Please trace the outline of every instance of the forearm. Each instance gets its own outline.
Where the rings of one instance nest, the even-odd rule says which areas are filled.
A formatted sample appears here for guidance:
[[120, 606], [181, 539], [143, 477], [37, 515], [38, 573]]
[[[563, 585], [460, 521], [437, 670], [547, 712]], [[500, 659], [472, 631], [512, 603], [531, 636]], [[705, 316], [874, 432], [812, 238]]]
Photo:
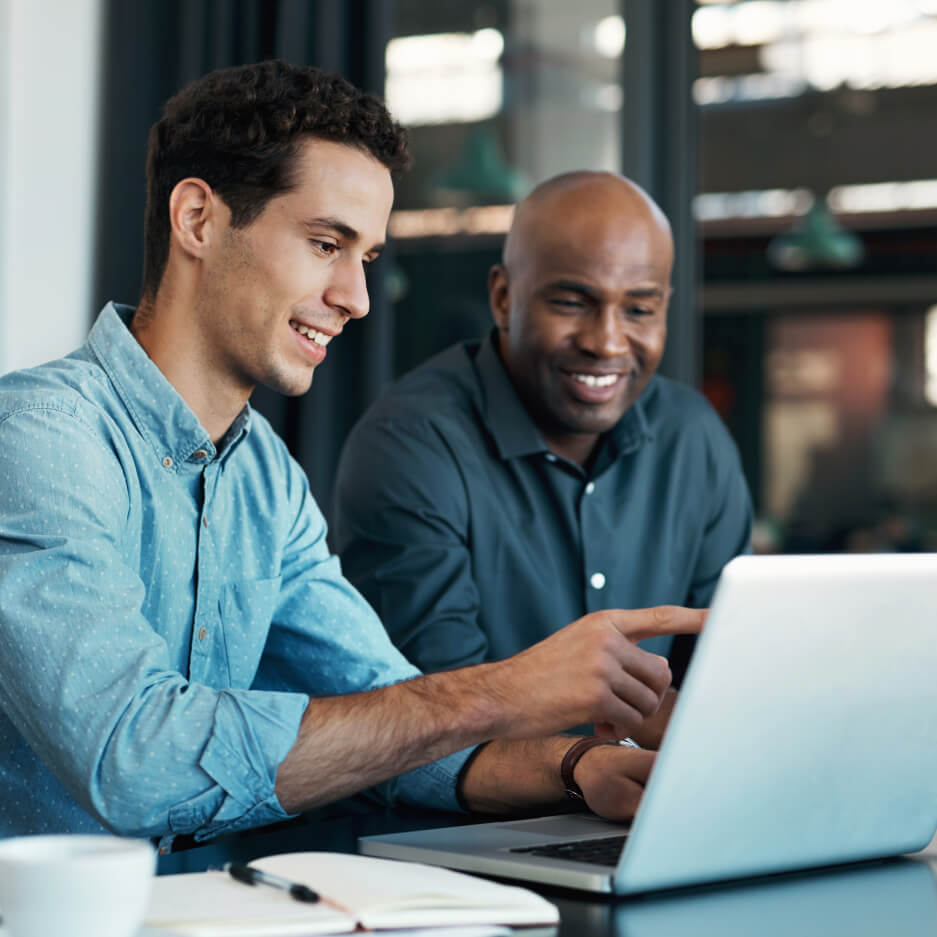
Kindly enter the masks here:
[[333, 801], [504, 733], [511, 717], [491, 686], [491, 664], [463, 670], [425, 676], [369, 692], [311, 700], [304, 714], [295, 744], [277, 771], [275, 792], [283, 808], [291, 814]]
[[568, 809], [570, 803], [565, 794], [560, 772], [563, 756], [576, 739], [568, 736], [552, 736], [547, 738], [516, 741], [496, 740], [481, 748], [463, 775], [460, 791], [462, 801], [472, 811], [504, 814], [535, 807]]
[[[556, 736], [537, 740], [518, 742], [494, 742], [480, 750], [465, 772], [461, 789], [462, 799], [472, 810], [504, 814], [532, 808], [539, 813], [560, 812], [569, 810], [572, 802], [566, 794], [561, 772], [564, 757], [577, 740], [568, 736]], [[572, 770], [572, 779], [581, 791], [584, 804], [597, 815], [616, 822], [629, 822], [635, 814], [654, 762], [655, 752], [612, 744], [603, 744], [582, 751]]]
[[660, 633], [700, 629], [702, 613], [684, 609], [660, 608], [627, 612], [609, 611], [587, 616], [535, 646], [507, 660], [417, 678], [372, 692], [311, 700], [304, 714], [295, 744], [278, 768], [275, 790], [282, 807], [292, 813], [347, 795], [472, 745], [494, 739], [528, 740], [519, 747], [490, 744], [469, 774], [494, 772], [491, 780], [469, 782], [468, 802], [528, 806], [550, 802], [563, 794], [555, 773], [557, 743], [544, 740], [573, 726], [590, 722], [607, 724], [611, 733], [626, 735], [657, 710], [670, 677], [666, 661], [641, 651], [633, 642]]

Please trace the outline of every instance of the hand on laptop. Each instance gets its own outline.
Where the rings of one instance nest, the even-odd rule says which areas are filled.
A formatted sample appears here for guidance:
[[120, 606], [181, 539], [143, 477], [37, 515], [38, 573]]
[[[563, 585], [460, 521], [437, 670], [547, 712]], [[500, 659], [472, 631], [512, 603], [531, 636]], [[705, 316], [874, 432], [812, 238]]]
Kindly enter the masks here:
[[635, 814], [656, 757], [656, 752], [636, 748], [602, 745], [590, 749], [583, 754], [576, 765], [573, 775], [580, 787], [587, 806], [596, 814], [606, 819], [618, 822], [630, 821]]
[[490, 665], [496, 676], [490, 685], [509, 689], [511, 710], [504, 735], [509, 738], [527, 738], [550, 734], [587, 723], [596, 723], [599, 733], [621, 738], [633, 734], [657, 711], [672, 678], [666, 659], [637, 647], [636, 642], [649, 636], [700, 632], [706, 611], [672, 606], [633, 610], [604, 610], [587, 615], [512, 658]]
[[[660, 746], [679, 694], [673, 687], [669, 687], [665, 692], [656, 712], [645, 719], [640, 728], [632, 731], [631, 736], [643, 749], [658, 750]], [[598, 724], [595, 728], [595, 734], [603, 737], [616, 739], [621, 737], [611, 726]]]

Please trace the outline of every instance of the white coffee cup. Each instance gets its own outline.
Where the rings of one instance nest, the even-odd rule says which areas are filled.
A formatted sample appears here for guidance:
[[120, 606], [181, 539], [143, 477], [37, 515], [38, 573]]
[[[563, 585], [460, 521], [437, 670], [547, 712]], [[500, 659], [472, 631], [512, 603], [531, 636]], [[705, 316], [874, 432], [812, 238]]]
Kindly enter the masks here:
[[52, 937], [59, 934], [71, 937], [134, 937], [144, 918], [155, 868], [155, 850], [149, 841], [102, 835], [41, 835], [0, 839], [0, 913], [8, 937]]

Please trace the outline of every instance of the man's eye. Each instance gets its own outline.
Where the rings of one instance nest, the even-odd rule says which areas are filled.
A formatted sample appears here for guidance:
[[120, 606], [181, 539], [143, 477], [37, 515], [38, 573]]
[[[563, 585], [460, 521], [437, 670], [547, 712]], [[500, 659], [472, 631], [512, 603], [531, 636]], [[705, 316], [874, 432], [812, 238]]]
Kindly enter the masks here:
[[325, 255], [328, 256], [332, 254], [338, 250], [338, 245], [331, 242], [328, 242], [316, 239], [310, 239], [310, 243], [318, 250]]
[[574, 298], [554, 298], [550, 300], [551, 305], [557, 309], [571, 311], [582, 309], [585, 303], [580, 299]]
[[628, 314], [637, 317], [649, 317], [655, 315], [655, 309], [641, 306], [633, 306], [628, 308]]

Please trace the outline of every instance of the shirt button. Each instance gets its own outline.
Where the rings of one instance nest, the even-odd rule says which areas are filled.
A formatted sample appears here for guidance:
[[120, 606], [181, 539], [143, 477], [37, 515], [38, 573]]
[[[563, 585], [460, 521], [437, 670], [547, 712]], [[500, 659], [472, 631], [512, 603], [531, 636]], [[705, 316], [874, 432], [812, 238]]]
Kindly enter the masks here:
[[592, 494], [595, 488], [594, 482], [589, 481], [585, 487], [585, 492], [587, 495]]
[[166, 469], [173, 467], [173, 459], [169, 456], [165, 456], [162, 460], [162, 464]]
[[207, 627], [202, 626], [198, 633], [198, 637], [199, 641], [204, 641], [207, 635]]
[[209, 525], [209, 520], [207, 515], [203, 515], [203, 526], [207, 528]]
[[201, 460], [207, 458], [207, 451], [203, 449], [197, 449], [192, 453], [192, 458]]
[[557, 462], [557, 457], [554, 453], [550, 452], [545, 455], [546, 460], [552, 463]]
[[590, 583], [593, 588], [597, 590], [603, 589], [606, 584], [606, 578], [604, 574], [600, 572], [595, 572], [590, 578]]

